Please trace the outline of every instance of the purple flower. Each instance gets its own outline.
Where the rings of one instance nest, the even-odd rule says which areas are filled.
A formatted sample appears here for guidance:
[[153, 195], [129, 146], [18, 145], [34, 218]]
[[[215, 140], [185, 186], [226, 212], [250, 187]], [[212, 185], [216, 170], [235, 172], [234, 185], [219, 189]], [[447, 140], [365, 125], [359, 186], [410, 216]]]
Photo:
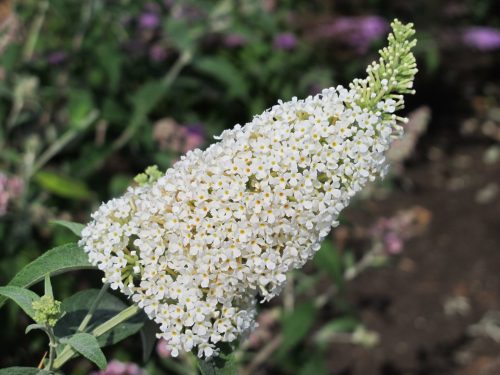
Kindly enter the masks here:
[[389, 29], [389, 25], [385, 19], [375, 15], [371, 15], [369, 16], [363, 16], [351, 17], [347, 16], [338, 18], [332, 22], [321, 27], [317, 31], [316, 36], [326, 38], [334, 38], [356, 49], [358, 53], [362, 54], [366, 52], [370, 46], [375, 40], [379, 39], [387, 33]]
[[4, 174], [0, 172], [0, 217], [6, 214], [9, 204], [14, 200], [20, 197], [24, 189], [24, 185], [22, 179], [16, 176], [9, 178]]
[[193, 124], [187, 126], [183, 128], [184, 142], [182, 152], [185, 153], [191, 150], [195, 149], [199, 147], [204, 143], [205, 139], [205, 132], [203, 128], [202, 124]]
[[62, 63], [67, 59], [67, 55], [66, 52], [62, 51], [55, 51], [50, 53], [49, 53], [46, 58], [47, 62], [51, 65], [58, 65]]
[[139, 24], [140, 28], [147, 29], [153, 29], [158, 27], [160, 23], [160, 18], [157, 13], [151, 12], [146, 12], [142, 14], [141, 14], [139, 18]]
[[297, 39], [295, 35], [294, 34], [289, 32], [284, 32], [286, 33], [281, 33], [275, 36], [273, 43], [273, 44], [276, 49], [285, 50], [287, 51], [292, 50], [296, 47], [297, 43]]
[[156, 351], [160, 358], [167, 358], [171, 357], [171, 350], [167, 348], [167, 341], [163, 339], [160, 339], [157, 343], [156, 347]]
[[98, 372], [93, 372], [89, 375], [147, 375], [145, 371], [138, 366], [137, 364], [133, 363], [125, 363], [115, 360], [111, 360], [113, 361], [109, 362], [106, 369]]
[[240, 47], [246, 44], [247, 41], [245, 37], [241, 35], [237, 34], [227, 34], [229, 35], [225, 35], [223, 39], [223, 43], [226, 47], [231, 48], [235, 48]]
[[150, 48], [149, 52], [149, 56], [152, 61], [157, 62], [161, 62], [165, 60], [168, 54], [168, 53], [165, 47], [161, 45], [157, 44], [155, 44]]
[[473, 26], [465, 29], [462, 35], [463, 42], [467, 45], [482, 51], [488, 51], [495, 50], [500, 48], [500, 30], [495, 28], [489, 27]]
[[417, 206], [406, 210], [400, 211], [393, 216], [389, 218], [382, 217], [378, 219], [374, 225], [370, 228], [369, 233], [374, 244], [381, 246], [381, 249], [388, 255], [393, 255], [398, 254], [404, 249], [405, 241], [422, 232], [430, 222], [431, 216], [430, 212], [424, 208]]

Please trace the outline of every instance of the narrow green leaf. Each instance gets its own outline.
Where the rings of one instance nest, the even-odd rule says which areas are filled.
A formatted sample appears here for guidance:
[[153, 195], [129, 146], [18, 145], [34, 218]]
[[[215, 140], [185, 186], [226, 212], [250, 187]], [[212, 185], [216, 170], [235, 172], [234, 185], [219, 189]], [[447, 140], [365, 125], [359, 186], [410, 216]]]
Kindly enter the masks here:
[[216, 80], [225, 85], [227, 89], [227, 95], [230, 97], [245, 98], [248, 96], [249, 88], [246, 80], [238, 69], [229, 61], [221, 57], [213, 58], [210, 57], [196, 60], [195, 65], [198, 70], [212, 77]]
[[342, 260], [337, 249], [335, 247], [330, 239], [325, 239], [322, 244], [320, 250], [316, 253], [314, 257], [314, 261], [317, 267], [326, 271], [330, 276], [336, 282], [337, 286], [341, 287], [343, 283], [343, 267]]
[[150, 113], [160, 100], [165, 91], [165, 87], [163, 83], [159, 81], [151, 81], [145, 83], [141, 86], [133, 93], [131, 97], [131, 101], [134, 107], [134, 113], [140, 115], [144, 116]]
[[62, 226], [68, 229], [72, 232], [79, 237], [81, 237], [81, 232], [85, 226], [84, 224], [79, 223], [70, 221], [62, 220], [54, 220], [49, 223], [57, 225]]
[[158, 339], [157, 339], [156, 335], [159, 331], [159, 327], [153, 320], [147, 319], [144, 324], [144, 325], [140, 331], [143, 353], [143, 362], [147, 362], [152, 354], [153, 350]]
[[30, 331], [39, 329], [40, 330], [46, 331], [46, 326], [42, 324], [31, 324], [27, 326], [25, 330], [25, 334], [29, 333]]
[[333, 320], [328, 323], [321, 328], [314, 336], [314, 340], [319, 344], [325, 344], [329, 342], [337, 333], [353, 332], [360, 324], [359, 320], [353, 317], [348, 316]]
[[315, 306], [311, 303], [306, 303], [297, 306], [293, 311], [283, 316], [282, 322], [283, 338], [283, 343], [278, 352], [278, 357], [281, 357], [301, 341], [309, 331], [314, 322], [316, 310]]
[[[61, 305], [61, 310], [66, 314], [58, 320], [54, 330], [57, 337], [61, 337], [70, 336], [76, 333], [78, 327], [90, 308], [99, 293], [99, 289], [88, 289], [77, 293], [63, 301]], [[97, 338], [101, 347], [115, 344], [132, 335], [140, 331], [143, 326], [144, 322], [148, 320], [143, 312], [125, 321]], [[128, 306], [118, 298], [106, 291], [102, 296], [90, 321], [85, 331], [90, 333], [98, 326], [116, 315]]]
[[50, 277], [50, 273], [49, 273], [45, 275], [44, 284], [44, 294], [53, 298], [53, 291], [51, 282]]
[[47, 171], [40, 171], [34, 176], [34, 180], [45, 190], [53, 194], [64, 198], [75, 199], [89, 199], [92, 197], [92, 193], [85, 184], [84, 182], [72, 178]]
[[8, 298], [12, 299], [15, 303], [19, 305], [24, 312], [34, 320], [35, 313], [33, 308], [32, 303], [40, 298], [37, 294], [30, 290], [15, 286], [5, 286], [0, 288], [0, 294], [4, 300]]
[[238, 372], [238, 368], [233, 349], [227, 344], [223, 344], [220, 349], [220, 355], [209, 360], [203, 360], [199, 359], [198, 364], [202, 375], [236, 375]]
[[87, 117], [94, 107], [94, 103], [93, 98], [91, 91], [73, 88], [69, 93], [69, 100], [67, 105], [69, 118], [69, 126], [77, 128], [81, 128]]
[[48, 375], [49, 373], [48, 371], [39, 369], [38, 368], [24, 367], [10, 367], [8, 368], [0, 369], [0, 375]]
[[308, 375], [312, 374], [317, 375], [328, 375], [329, 373], [327, 363], [326, 365], [324, 356], [318, 353], [312, 353], [307, 357], [307, 361], [304, 364], [299, 370], [298, 375]]
[[61, 341], [62, 343], [66, 343], [70, 345], [74, 350], [89, 360], [95, 363], [100, 369], [104, 369], [106, 367], [107, 363], [106, 359], [102, 351], [96, 338], [90, 334], [86, 333], [78, 333], [70, 337]]
[[[11, 281], [7, 286], [15, 286], [25, 288], [30, 286], [42, 280], [47, 273], [54, 275], [74, 270], [83, 269], [89, 269], [94, 268], [88, 261], [87, 254], [75, 243], [70, 243], [52, 249], [46, 252], [23, 268]], [[6, 298], [0, 296], [0, 308], [4, 303]]]

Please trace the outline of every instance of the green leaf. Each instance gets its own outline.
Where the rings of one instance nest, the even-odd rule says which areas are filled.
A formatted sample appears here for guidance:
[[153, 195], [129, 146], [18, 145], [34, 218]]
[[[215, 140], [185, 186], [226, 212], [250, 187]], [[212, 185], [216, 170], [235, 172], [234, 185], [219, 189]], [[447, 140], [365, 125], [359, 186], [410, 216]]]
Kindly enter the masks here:
[[[16, 275], [7, 286], [13, 286], [26, 288], [42, 280], [48, 272], [53, 275], [80, 269], [89, 269], [94, 268], [88, 261], [87, 254], [75, 243], [70, 243], [52, 249], [46, 252], [36, 259], [27, 265], [20, 271]], [[0, 297], [0, 308], [5, 301], [5, 297]]]
[[45, 325], [44, 324], [40, 324], [36, 323], [37, 324], [31, 324], [27, 326], [25, 330], [25, 334], [26, 334], [33, 330], [38, 330], [36, 329], [46, 332], [47, 329]]
[[49, 273], [45, 275], [44, 286], [44, 295], [49, 296], [53, 298], [53, 291], [51, 282], [50, 277], [50, 273]]
[[169, 18], [164, 24], [165, 34], [169, 36], [169, 40], [171, 40], [175, 47], [181, 51], [194, 50], [196, 46], [198, 40], [206, 31], [204, 27], [200, 25], [193, 24], [188, 22], [184, 19]]
[[[90, 308], [99, 293], [99, 289], [90, 289], [81, 291], [66, 299], [62, 302], [61, 309], [66, 314], [58, 320], [54, 330], [57, 337], [63, 337], [73, 335]], [[147, 319], [144, 313], [140, 313], [115, 327], [97, 338], [101, 347], [112, 345], [140, 331], [144, 323]], [[107, 292], [102, 295], [98, 305], [85, 331], [90, 332], [95, 328], [119, 313], [128, 306], [118, 298]]]
[[339, 251], [335, 247], [330, 239], [325, 239], [322, 244], [320, 250], [316, 253], [314, 257], [314, 261], [317, 267], [326, 271], [339, 287], [341, 287], [344, 280], [342, 260], [339, 255]]
[[353, 317], [348, 316], [333, 320], [322, 327], [314, 336], [314, 340], [319, 344], [326, 344], [338, 333], [353, 332], [360, 324], [359, 320]]
[[229, 97], [246, 98], [248, 95], [249, 90], [247, 82], [238, 69], [231, 63], [228, 60], [221, 57], [215, 58], [205, 58], [196, 60], [195, 66], [200, 71], [212, 77], [226, 86], [228, 90], [227, 94]]
[[301, 368], [298, 374], [301, 375], [308, 375], [312, 374], [317, 375], [329, 375], [328, 367], [325, 362], [325, 358], [317, 353], [311, 353], [311, 355], [307, 356], [307, 360]]
[[39, 369], [38, 368], [24, 367], [10, 367], [8, 368], [0, 369], [0, 375], [48, 375], [49, 373], [48, 371]]
[[85, 226], [85, 225], [80, 223], [64, 220], [54, 220], [49, 223], [54, 224], [61, 226], [62, 226], [68, 229], [72, 232], [79, 237], [81, 237], [81, 232]]
[[0, 294], [3, 300], [6, 298], [12, 299], [24, 312], [34, 320], [35, 312], [32, 306], [32, 302], [39, 300], [40, 298], [37, 294], [30, 290], [15, 286], [5, 286], [0, 288]]
[[238, 368], [235, 357], [234, 352], [231, 347], [231, 346], [227, 344], [222, 344], [220, 350], [220, 355], [209, 360], [204, 360], [198, 359], [198, 364], [201, 371], [202, 375], [236, 375], [238, 372]]
[[94, 109], [94, 104], [92, 95], [91, 91], [75, 89], [73, 88], [70, 92], [69, 97], [69, 101], [67, 105], [69, 114], [69, 121], [71, 126], [77, 128], [81, 128], [90, 112]]
[[61, 339], [61, 343], [68, 344], [77, 352], [86, 358], [93, 362], [101, 369], [106, 368], [107, 362], [105, 357], [102, 351], [96, 338], [90, 334], [86, 333], [76, 333], [76, 334], [65, 339]]
[[144, 325], [140, 331], [143, 353], [143, 362], [147, 362], [152, 354], [153, 350], [158, 339], [157, 339], [156, 335], [159, 331], [159, 327], [153, 320], [147, 319], [144, 324]]
[[72, 178], [47, 171], [41, 171], [35, 174], [34, 179], [43, 189], [53, 194], [64, 198], [75, 199], [89, 199], [92, 197], [92, 193], [87, 187], [84, 182], [72, 179]]
[[166, 89], [164, 84], [160, 81], [151, 81], [145, 83], [136, 90], [131, 97], [131, 101], [134, 107], [134, 114], [140, 116], [145, 116], [151, 112], [160, 100], [162, 96]]
[[114, 93], [118, 87], [121, 77], [121, 69], [123, 64], [121, 53], [116, 49], [115, 44], [107, 44], [96, 47], [96, 51], [98, 62], [102, 67], [106, 74], [109, 82], [109, 90]]
[[293, 311], [284, 315], [282, 320], [283, 342], [278, 352], [278, 357], [282, 358], [284, 354], [285, 354], [302, 340], [306, 335], [314, 322], [316, 310], [314, 304], [310, 303], [306, 303], [297, 306]]

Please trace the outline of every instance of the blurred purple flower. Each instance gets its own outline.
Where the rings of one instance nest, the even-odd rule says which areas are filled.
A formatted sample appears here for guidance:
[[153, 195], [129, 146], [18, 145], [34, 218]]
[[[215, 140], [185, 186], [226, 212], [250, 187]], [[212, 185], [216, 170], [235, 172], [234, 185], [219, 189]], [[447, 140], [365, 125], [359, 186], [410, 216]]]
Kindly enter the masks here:
[[357, 52], [361, 54], [365, 53], [373, 42], [386, 34], [389, 29], [389, 25], [387, 21], [381, 17], [374, 15], [368, 16], [359, 16], [353, 17], [347, 16], [343, 17], [339, 17], [332, 22], [318, 28], [315, 36], [326, 38], [334, 38], [343, 42], [356, 49]]
[[62, 63], [67, 59], [67, 55], [66, 52], [62, 51], [55, 51], [50, 53], [49, 53], [46, 58], [47, 62], [51, 65], [58, 65]]
[[147, 29], [153, 29], [158, 27], [160, 23], [160, 18], [158, 14], [153, 12], [146, 12], [142, 14], [141, 14], [139, 18], [139, 24], [140, 28]]
[[205, 139], [205, 132], [202, 124], [193, 124], [187, 126], [183, 128], [184, 142], [182, 152], [185, 153], [189, 151], [200, 147], [204, 143]]
[[15, 176], [10, 178], [4, 174], [0, 172], [0, 217], [4, 215], [7, 211], [9, 204], [14, 200], [20, 197], [24, 189], [23, 181], [19, 177]]
[[156, 346], [156, 351], [160, 358], [167, 358], [171, 357], [171, 350], [167, 348], [166, 343], [167, 345], [167, 341], [163, 339], [159, 339]]
[[115, 360], [111, 360], [113, 361], [109, 362], [106, 369], [98, 372], [93, 372], [89, 375], [146, 375], [148, 374], [135, 363], [125, 363]]
[[168, 53], [165, 47], [161, 45], [157, 44], [155, 44], [150, 48], [149, 52], [149, 56], [152, 61], [156, 62], [160, 62], [164, 61], [167, 57]]
[[276, 49], [285, 50], [292, 50], [296, 47], [297, 43], [297, 39], [295, 35], [294, 34], [289, 32], [284, 32], [286, 33], [281, 33], [275, 36], [273, 43], [273, 44]]
[[393, 216], [389, 218], [382, 217], [378, 219], [374, 225], [370, 228], [369, 233], [374, 244], [380, 246], [383, 251], [388, 255], [395, 255], [400, 253], [404, 247], [405, 241], [415, 236], [425, 230], [431, 219], [431, 212], [422, 207], [416, 206], [406, 210], [400, 211]]
[[489, 51], [493, 50], [500, 49], [500, 30], [495, 28], [489, 27], [474, 26], [466, 28], [463, 32], [462, 37], [464, 43], [469, 46], [483, 51]]
[[384, 243], [386, 248], [386, 251], [390, 254], [398, 254], [402, 251], [404, 242], [402, 238], [396, 233], [392, 232], [390, 232], [385, 235], [384, 239]]
[[227, 47], [232, 48], [240, 47], [246, 44], [247, 41], [245, 37], [241, 35], [237, 34], [229, 34], [224, 36], [223, 40], [223, 44]]

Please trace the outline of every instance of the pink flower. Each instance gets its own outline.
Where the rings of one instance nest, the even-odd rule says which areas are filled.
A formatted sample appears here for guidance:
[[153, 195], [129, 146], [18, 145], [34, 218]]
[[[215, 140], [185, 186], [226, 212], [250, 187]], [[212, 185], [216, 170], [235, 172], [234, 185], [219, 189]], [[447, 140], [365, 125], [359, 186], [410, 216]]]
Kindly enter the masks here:
[[404, 247], [405, 241], [422, 232], [427, 226], [431, 218], [431, 213], [424, 208], [417, 206], [406, 210], [400, 211], [390, 218], [379, 218], [370, 231], [373, 243], [383, 247], [382, 248], [387, 255], [395, 255], [400, 253]]
[[292, 50], [296, 47], [297, 43], [297, 39], [295, 35], [293, 33], [287, 32], [285, 33], [281, 33], [275, 36], [273, 44], [276, 49], [288, 51]]
[[9, 178], [4, 174], [0, 172], [0, 217], [6, 214], [9, 204], [13, 201], [17, 199], [21, 196], [24, 189], [24, 185], [22, 179], [16, 176]]
[[334, 21], [319, 27], [316, 32], [316, 37], [332, 38], [340, 41], [356, 49], [359, 54], [365, 53], [373, 42], [386, 34], [389, 29], [389, 25], [387, 21], [381, 17], [374, 15], [368, 15], [366, 16], [358, 16], [354, 17], [346, 16], [336, 18]]
[[115, 360], [112, 360], [108, 365], [106, 369], [101, 371], [95, 372], [90, 373], [89, 375], [146, 375], [148, 374], [135, 363], [126, 363]]
[[495, 28], [489, 27], [473, 26], [465, 29], [462, 36], [463, 42], [467, 45], [482, 51], [490, 51], [500, 49], [500, 30]]
[[182, 151], [183, 153], [187, 153], [189, 151], [200, 147], [204, 142], [204, 134], [203, 127], [198, 124], [182, 127], [184, 138], [184, 143]]
[[160, 358], [167, 358], [171, 357], [171, 350], [167, 348], [167, 341], [163, 339], [160, 339], [157, 343], [156, 347], [156, 351]]
[[232, 33], [233, 34], [228, 34], [224, 36], [223, 41], [223, 43], [226, 47], [231, 48], [235, 48], [243, 46], [247, 43], [247, 41], [245, 37], [241, 35]]

